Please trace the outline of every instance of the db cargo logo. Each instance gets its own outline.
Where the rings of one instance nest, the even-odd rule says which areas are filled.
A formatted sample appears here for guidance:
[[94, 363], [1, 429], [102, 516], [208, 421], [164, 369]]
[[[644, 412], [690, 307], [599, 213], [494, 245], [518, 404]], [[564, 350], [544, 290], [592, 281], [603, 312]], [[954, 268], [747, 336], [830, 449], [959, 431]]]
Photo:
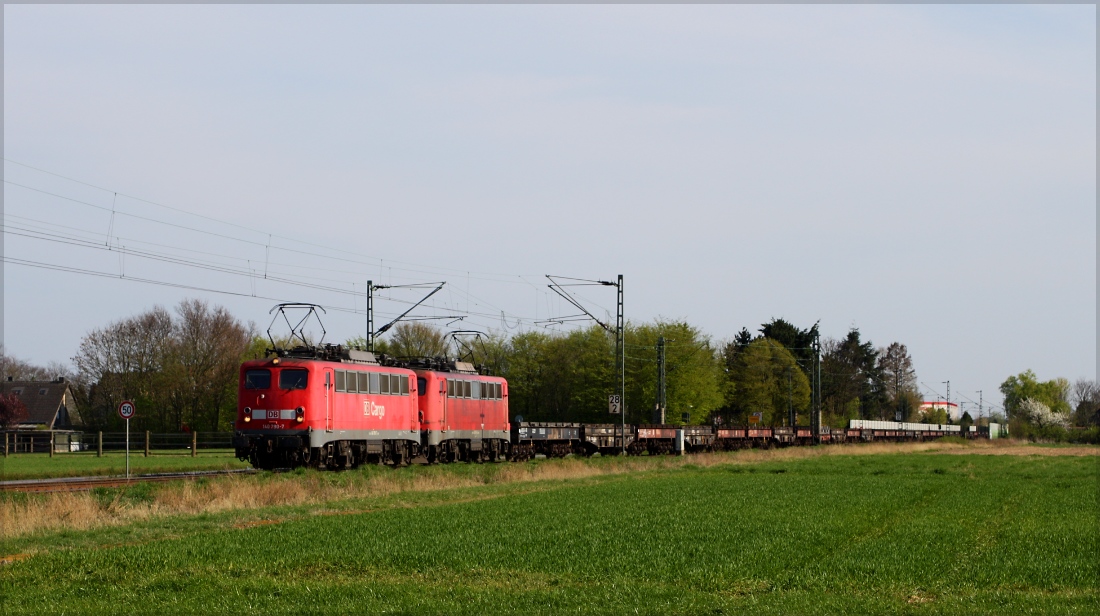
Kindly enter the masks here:
[[369, 400], [364, 400], [364, 416], [384, 417], [385, 413], [385, 409], [384, 405], [378, 405]]

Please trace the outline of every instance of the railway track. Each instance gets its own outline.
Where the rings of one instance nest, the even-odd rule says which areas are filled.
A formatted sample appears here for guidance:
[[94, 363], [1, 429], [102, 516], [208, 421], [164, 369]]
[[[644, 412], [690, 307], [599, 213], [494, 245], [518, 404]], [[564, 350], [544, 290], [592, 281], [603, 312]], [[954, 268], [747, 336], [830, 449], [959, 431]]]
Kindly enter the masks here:
[[198, 471], [133, 475], [128, 478], [124, 476], [92, 476], [61, 478], [0, 481], [0, 491], [15, 492], [62, 492], [83, 491], [105, 487], [120, 487], [138, 483], [165, 482], [177, 480], [186, 480], [231, 475], [256, 473], [255, 469], [237, 469], [232, 470]]

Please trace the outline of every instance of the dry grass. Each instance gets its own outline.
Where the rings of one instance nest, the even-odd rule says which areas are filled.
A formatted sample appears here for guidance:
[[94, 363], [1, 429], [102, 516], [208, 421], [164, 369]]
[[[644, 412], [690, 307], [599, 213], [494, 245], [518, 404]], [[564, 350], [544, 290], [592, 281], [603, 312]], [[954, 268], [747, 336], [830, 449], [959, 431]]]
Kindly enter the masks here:
[[1100, 456], [1100, 447], [1039, 447], [1016, 441], [942, 443], [869, 444], [703, 454], [684, 457], [629, 457], [593, 461], [572, 458], [538, 463], [501, 465], [486, 473], [459, 473], [455, 472], [411, 473], [399, 472], [370, 475], [343, 474], [344, 481], [331, 481], [331, 476], [314, 472], [263, 477], [232, 476], [201, 483], [183, 482], [155, 487], [150, 501], [133, 502], [118, 496], [108, 501], [89, 493], [61, 493], [0, 500], [0, 537], [11, 538], [38, 532], [66, 529], [79, 530], [128, 523], [156, 516], [225, 512], [231, 510], [254, 510], [275, 506], [322, 505], [341, 501], [374, 499], [404, 492], [430, 492], [503, 483], [558, 481], [681, 467], [688, 464], [698, 467], [748, 464], [841, 455], [871, 455], [916, 453], [1001, 455]]

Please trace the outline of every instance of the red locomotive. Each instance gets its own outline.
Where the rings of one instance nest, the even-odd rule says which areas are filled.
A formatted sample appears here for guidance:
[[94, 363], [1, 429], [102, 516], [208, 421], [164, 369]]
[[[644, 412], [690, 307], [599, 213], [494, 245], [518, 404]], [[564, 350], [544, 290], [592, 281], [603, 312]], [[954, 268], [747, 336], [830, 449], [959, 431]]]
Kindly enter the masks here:
[[305, 465], [333, 468], [348, 468], [370, 461], [400, 464], [420, 454], [421, 430], [418, 415], [415, 374], [411, 370], [383, 366], [369, 353], [332, 346], [311, 352], [283, 352], [272, 358], [246, 362], [241, 366], [235, 444], [238, 456], [249, 459], [258, 469]]
[[422, 441], [428, 461], [493, 461], [507, 457], [510, 452], [510, 430], [507, 401], [508, 393], [507, 382], [502, 378], [479, 375], [472, 364], [458, 361], [422, 360], [407, 364], [415, 370], [416, 375], [422, 437]]
[[240, 369], [234, 444], [237, 456], [262, 469], [303, 466], [336, 469], [348, 469], [364, 463], [404, 464], [422, 455], [429, 461], [493, 461], [508, 457], [510, 449], [506, 380], [482, 375], [470, 363], [437, 359], [400, 361], [337, 345], [312, 346], [294, 327], [291, 334], [303, 343], [293, 348], [274, 348], [269, 351], [274, 357], [245, 362]]

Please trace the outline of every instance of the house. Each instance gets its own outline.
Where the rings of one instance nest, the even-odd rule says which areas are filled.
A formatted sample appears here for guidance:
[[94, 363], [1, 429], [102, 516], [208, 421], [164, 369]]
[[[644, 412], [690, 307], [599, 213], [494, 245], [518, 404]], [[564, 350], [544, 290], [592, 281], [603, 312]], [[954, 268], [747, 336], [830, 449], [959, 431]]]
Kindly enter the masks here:
[[70, 385], [63, 377], [50, 381], [15, 381], [9, 376], [7, 381], [0, 382], [0, 393], [6, 395], [10, 393], [18, 396], [26, 408], [28, 415], [12, 428], [19, 430], [68, 430], [81, 423], [80, 417]]

